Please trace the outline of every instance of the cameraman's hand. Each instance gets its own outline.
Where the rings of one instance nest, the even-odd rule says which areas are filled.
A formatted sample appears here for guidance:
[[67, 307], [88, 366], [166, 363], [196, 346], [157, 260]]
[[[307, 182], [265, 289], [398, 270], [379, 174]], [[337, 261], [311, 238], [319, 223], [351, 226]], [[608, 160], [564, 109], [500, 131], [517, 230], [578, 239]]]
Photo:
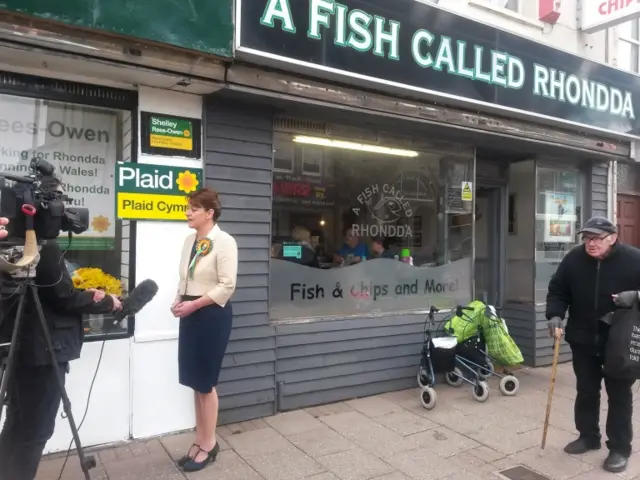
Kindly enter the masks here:
[[104, 291], [96, 289], [87, 289], [87, 291], [93, 292], [93, 300], [96, 304], [97, 303], [101, 301], [105, 298], [106, 294]]
[[0, 217], [0, 239], [6, 238], [8, 236], [8, 232], [4, 227], [9, 224], [9, 219], [8, 219], [4, 217]]
[[122, 308], [122, 304], [119, 298], [114, 295], [108, 295], [112, 298], [113, 304], [113, 311], [120, 311]]

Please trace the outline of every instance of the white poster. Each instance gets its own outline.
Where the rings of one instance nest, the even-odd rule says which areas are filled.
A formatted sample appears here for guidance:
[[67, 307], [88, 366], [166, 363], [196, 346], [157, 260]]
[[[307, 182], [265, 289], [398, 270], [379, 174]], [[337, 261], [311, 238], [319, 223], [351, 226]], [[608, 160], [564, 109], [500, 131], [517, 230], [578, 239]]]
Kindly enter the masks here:
[[575, 242], [575, 227], [577, 219], [576, 211], [575, 196], [569, 193], [553, 192], [545, 192], [545, 215], [544, 242], [551, 243], [571, 243]]
[[114, 248], [115, 226], [115, 199], [113, 190], [115, 166], [119, 150], [122, 151], [118, 112], [106, 109], [4, 95], [0, 95], [0, 172], [23, 176], [29, 175], [29, 164], [32, 158], [44, 159], [56, 168], [55, 174], [62, 180], [67, 195], [73, 199], [69, 206], [88, 208], [90, 215], [89, 229], [81, 235], [75, 236], [71, 248], [77, 250], [101, 250]]
[[432, 304], [441, 309], [471, 302], [471, 259], [465, 259], [436, 267], [417, 267], [392, 259], [381, 258], [366, 261], [356, 265], [326, 269], [313, 268], [284, 260], [272, 259], [270, 275], [270, 312], [273, 319], [343, 316], [372, 313], [394, 313], [403, 311], [428, 309]]

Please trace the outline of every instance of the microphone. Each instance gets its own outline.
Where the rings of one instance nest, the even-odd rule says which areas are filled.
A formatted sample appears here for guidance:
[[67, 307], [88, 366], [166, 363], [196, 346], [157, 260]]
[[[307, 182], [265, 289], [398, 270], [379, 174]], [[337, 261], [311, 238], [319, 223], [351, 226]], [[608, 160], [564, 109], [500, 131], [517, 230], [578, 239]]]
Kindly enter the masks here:
[[146, 279], [136, 286], [131, 292], [128, 297], [122, 300], [122, 310], [115, 312], [115, 318], [113, 324], [115, 325], [121, 322], [130, 315], [134, 315], [140, 311], [143, 308], [154, 298], [158, 291], [158, 286], [154, 280]]

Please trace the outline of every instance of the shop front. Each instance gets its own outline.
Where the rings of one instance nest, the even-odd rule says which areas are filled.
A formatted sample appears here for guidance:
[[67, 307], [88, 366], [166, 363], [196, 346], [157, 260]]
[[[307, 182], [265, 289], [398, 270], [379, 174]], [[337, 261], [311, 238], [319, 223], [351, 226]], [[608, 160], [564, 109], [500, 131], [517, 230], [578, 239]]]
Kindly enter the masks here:
[[206, 174], [234, 211], [221, 219], [240, 244], [240, 277], [234, 302], [235, 328], [221, 388], [223, 421], [235, 421], [285, 410], [414, 386], [426, 312], [432, 304], [443, 311], [478, 298], [499, 306], [529, 366], [548, 364], [553, 345], [546, 337], [545, 304], [547, 283], [565, 253], [580, 242], [577, 232], [589, 215], [612, 215], [610, 166], [613, 160], [630, 157], [630, 144], [638, 130], [638, 79], [621, 71], [509, 34], [434, 6], [408, 0], [395, 3], [392, 12], [383, 1], [297, 2], [237, 2], [236, 62], [227, 71], [227, 87], [209, 98], [206, 107]]

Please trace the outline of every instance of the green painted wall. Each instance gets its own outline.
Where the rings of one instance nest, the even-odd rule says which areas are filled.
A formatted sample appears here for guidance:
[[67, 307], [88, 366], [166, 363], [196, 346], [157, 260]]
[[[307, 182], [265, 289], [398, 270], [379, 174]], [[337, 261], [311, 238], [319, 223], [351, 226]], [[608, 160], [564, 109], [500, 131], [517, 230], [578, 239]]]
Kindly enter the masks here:
[[58, 21], [73, 26], [79, 26], [163, 43], [225, 57], [232, 57], [233, 23], [233, 0], [0, 0], [0, 11], [5, 10], [25, 14], [42, 19]]

